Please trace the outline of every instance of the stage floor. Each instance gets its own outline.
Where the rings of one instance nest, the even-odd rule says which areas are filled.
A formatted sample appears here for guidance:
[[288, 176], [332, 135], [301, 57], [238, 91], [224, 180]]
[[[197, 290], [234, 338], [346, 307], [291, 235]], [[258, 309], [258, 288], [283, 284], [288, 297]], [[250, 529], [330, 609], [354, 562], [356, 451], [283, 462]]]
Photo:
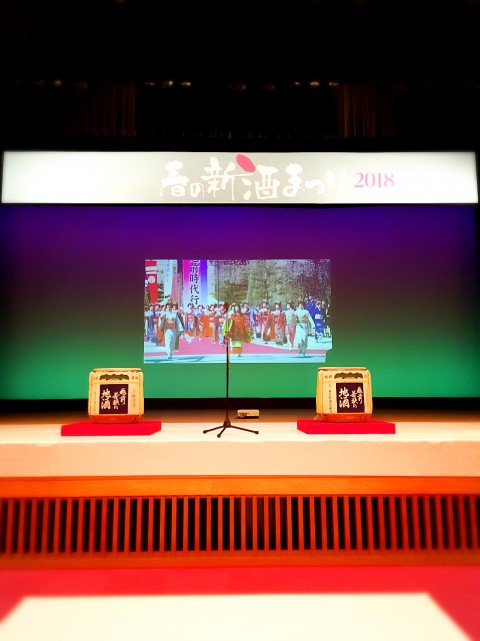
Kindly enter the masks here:
[[159, 475], [183, 476], [222, 475], [255, 476], [407, 476], [480, 477], [480, 412], [440, 411], [436, 412], [386, 411], [374, 412], [372, 418], [396, 423], [396, 434], [305, 434], [297, 429], [297, 419], [314, 419], [312, 410], [261, 410], [259, 419], [236, 419], [236, 411], [230, 412], [231, 424], [259, 431], [259, 435], [228, 428], [219, 439], [218, 432], [203, 433], [207, 429], [223, 424], [225, 410], [186, 410], [147, 411], [143, 419], [161, 421], [161, 430], [149, 436], [61, 436], [61, 425], [89, 420], [83, 412], [3, 415], [0, 425], [0, 477], [98, 476]]

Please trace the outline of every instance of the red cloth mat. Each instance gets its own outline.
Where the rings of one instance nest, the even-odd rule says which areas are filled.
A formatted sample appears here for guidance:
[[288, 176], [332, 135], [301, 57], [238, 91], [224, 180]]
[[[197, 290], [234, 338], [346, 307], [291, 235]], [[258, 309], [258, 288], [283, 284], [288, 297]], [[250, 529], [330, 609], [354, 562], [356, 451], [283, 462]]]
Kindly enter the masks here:
[[297, 429], [308, 434], [396, 434], [396, 428], [394, 423], [376, 420], [371, 420], [355, 422], [337, 422], [314, 420], [307, 420], [299, 419], [297, 422]]
[[161, 430], [161, 421], [142, 421], [134, 423], [118, 423], [114, 424], [98, 423], [91, 421], [85, 421], [61, 426], [61, 436], [109, 436], [132, 435], [150, 435]]

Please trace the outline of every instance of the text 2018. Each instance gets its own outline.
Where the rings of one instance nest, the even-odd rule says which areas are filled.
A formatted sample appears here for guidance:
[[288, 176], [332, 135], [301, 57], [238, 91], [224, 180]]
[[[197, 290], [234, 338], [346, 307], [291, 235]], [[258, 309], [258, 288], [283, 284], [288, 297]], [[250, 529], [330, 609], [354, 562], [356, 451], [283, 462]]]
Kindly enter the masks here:
[[394, 187], [394, 178], [392, 173], [388, 172], [385, 173], [381, 172], [373, 173], [375, 172], [355, 172], [356, 179], [355, 188], [390, 188]]

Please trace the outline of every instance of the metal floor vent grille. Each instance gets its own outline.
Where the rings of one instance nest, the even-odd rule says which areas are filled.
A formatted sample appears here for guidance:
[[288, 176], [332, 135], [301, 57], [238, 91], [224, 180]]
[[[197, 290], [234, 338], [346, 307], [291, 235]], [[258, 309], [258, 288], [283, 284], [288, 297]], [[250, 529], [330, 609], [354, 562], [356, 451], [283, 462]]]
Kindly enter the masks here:
[[0, 559], [14, 559], [44, 557], [65, 559], [98, 556], [132, 557], [158, 559], [181, 555], [188, 556], [250, 556], [270, 554], [283, 556], [307, 554], [311, 559], [337, 552], [357, 552], [364, 556], [376, 551], [397, 555], [439, 552], [478, 552], [480, 548], [480, 497], [468, 495], [418, 496], [322, 496], [161, 497], [0, 499]]

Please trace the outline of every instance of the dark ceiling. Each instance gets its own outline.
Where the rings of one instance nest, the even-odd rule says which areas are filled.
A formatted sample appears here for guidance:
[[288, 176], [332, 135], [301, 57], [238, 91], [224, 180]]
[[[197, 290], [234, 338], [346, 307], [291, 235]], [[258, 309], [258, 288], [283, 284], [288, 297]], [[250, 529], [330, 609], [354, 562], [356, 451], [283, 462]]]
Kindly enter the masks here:
[[[327, 140], [387, 141], [391, 143], [478, 147], [480, 102], [480, 0], [297, 0], [293, 2], [266, 0], [85, 0], [2, 0], [0, 4], [0, 132], [6, 144], [25, 144], [25, 138], [41, 140], [84, 138], [133, 138], [171, 144], [182, 139], [185, 145], [212, 140], [254, 141], [295, 140], [297, 144], [319, 144]], [[94, 110], [108, 112], [96, 121]]]

